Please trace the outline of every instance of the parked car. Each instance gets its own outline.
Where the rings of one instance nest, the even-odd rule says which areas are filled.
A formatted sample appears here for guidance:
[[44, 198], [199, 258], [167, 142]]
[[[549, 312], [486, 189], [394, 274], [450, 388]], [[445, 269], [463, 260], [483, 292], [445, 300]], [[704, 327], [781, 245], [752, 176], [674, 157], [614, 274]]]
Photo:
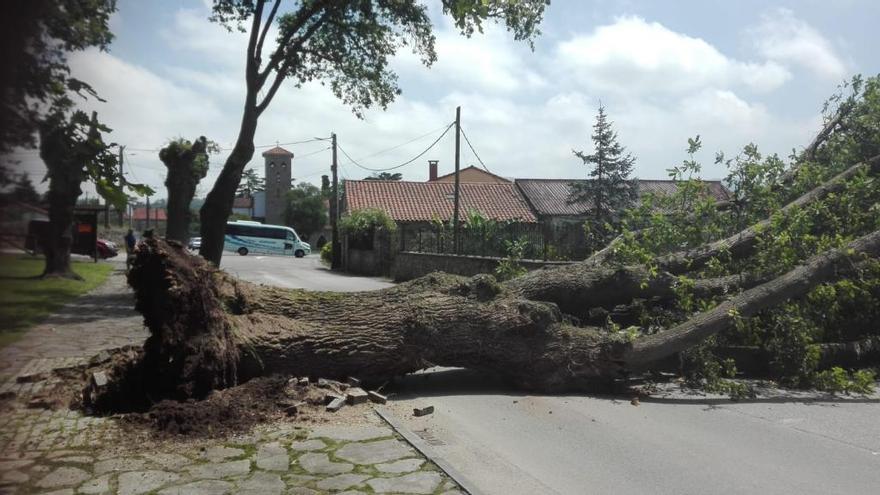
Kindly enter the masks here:
[[100, 258], [105, 259], [114, 257], [118, 255], [118, 249], [116, 244], [108, 240], [104, 239], [98, 239], [96, 242], [97, 256]]
[[188, 246], [190, 250], [195, 250], [200, 248], [201, 244], [201, 237], [194, 237], [189, 240]]

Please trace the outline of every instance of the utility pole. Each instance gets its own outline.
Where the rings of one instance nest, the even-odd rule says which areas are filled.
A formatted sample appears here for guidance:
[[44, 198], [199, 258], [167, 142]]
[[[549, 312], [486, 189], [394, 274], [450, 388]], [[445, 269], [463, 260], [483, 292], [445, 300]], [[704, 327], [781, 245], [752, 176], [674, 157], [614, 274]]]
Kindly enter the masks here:
[[340, 268], [341, 254], [341, 246], [339, 241], [338, 224], [338, 210], [339, 206], [338, 189], [337, 158], [337, 137], [335, 133], [331, 133], [332, 149], [332, 162], [331, 166], [332, 180], [330, 206], [330, 212], [332, 252], [331, 269], [336, 270]]
[[[120, 190], [123, 190], [124, 182], [123, 170], [124, 156], [124, 151], [125, 145], [120, 146], [119, 153], [119, 184]], [[121, 227], [123, 226], [124, 218], [124, 211], [121, 207], [118, 210], [118, 226]], [[126, 210], [127, 208], [127, 199], [126, 201]]]
[[459, 251], [459, 215], [460, 193], [460, 179], [459, 175], [460, 167], [460, 105], [456, 109], [455, 131], [456, 129], [455, 140], [455, 170], [454, 193], [453, 231], [453, 250], [456, 255]]
[[146, 195], [145, 225], [145, 230], [149, 229], [150, 225], [150, 199], [149, 194], [147, 197]]

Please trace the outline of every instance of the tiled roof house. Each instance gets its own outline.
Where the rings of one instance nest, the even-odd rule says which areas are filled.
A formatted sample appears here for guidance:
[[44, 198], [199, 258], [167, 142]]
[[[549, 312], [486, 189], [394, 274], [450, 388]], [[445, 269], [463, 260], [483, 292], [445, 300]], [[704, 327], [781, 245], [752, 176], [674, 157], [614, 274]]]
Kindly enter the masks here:
[[[395, 222], [428, 222], [438, 219], [449, 221], [453, 219], [454, 199], [454, 182], [423, 182], [356, 180], [346, 180], [345, 185], [345, 209], [349, 211], [367, 208], [377, 208], [385, 210]], [[461, 182], [460, 187], [460, 214], [463, 215], [471, 209], [476, 210], [489, 219], [527, 223], [537, 223], [537, 218], [522, 193], [514, 183], [469, 183]]]
[[[585, 201], [570, 202], [570, 183], [582, 183], [586, 180], [560, 179], [515, 179], [516, 185], [527, 199], [530, 205], [539, 217], [560, 216], [581, 216], [589, 209], [589, 205]], [[677, 190], [677, 182], [669, 180], [645, 180], [639, 179], [639, 196], [649, 193], [660, 194], [671, 194]], [[729, 200], [729, 193], [720, 181], [703, 181], [707, 184], [709, 192], [717, 201]]]

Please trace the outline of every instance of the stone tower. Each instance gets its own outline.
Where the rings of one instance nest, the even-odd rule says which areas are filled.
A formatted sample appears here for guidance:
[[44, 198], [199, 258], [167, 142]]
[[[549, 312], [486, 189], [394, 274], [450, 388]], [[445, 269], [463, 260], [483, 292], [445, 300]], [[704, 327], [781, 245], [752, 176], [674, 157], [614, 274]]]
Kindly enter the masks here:
[[287, 192], [291, 189], [292, 173], [292, 160], [295, 154], [277, 146], [262, 153], [265, 161], [265, 224], [284, 224], [285, 199]]

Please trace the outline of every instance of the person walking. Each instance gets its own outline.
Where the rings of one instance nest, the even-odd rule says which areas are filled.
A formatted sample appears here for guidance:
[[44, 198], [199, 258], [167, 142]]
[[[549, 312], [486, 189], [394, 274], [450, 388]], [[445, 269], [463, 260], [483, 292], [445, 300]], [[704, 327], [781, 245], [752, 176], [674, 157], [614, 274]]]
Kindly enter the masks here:
[[130, 269], [133, 262], [134, 256], [134, 252], [136, 244], [136, 238], [134, 234], [132, 229], [129, 229], [125, 237], [126, 251], [127, 251], [126, 266], [127, 270]]

